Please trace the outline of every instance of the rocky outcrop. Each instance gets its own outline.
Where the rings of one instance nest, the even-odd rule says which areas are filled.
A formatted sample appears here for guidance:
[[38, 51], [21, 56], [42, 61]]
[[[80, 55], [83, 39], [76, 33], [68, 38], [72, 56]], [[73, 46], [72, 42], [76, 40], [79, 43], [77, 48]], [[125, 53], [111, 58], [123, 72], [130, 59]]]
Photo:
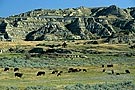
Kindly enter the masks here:
[[[112, 5], [108, 7], [89, 8], [83, 7], [54, 10], [46, 9], [38, 9], [24, 13], [18, 15], [12, 16], [5, 18], [0, 18], [0, 23], [1, 21], [0, 27], [0, 31], [4, 37], [5, 39], [9, 39], [9, 37], [13, 40], [19, 40], [21, 39], [29, 41], [51, 40], [64, 40], [85, 39], [90, 39], [107, 38], [107, 42], [114, 39], [115, 38], [119, 39], [121, 35], [124, 38], [121, 40], [125, 40], [124, 37], [128, 37], [129, 40], [135, 38], [135, 9], [134, 7], [123, 9], [120, 8], [114, 5]], [[123, 35], [119, 34], [122, 33]]]
[[33, 31], [26, 35], [26, 41], [33, 41], [37, 40], [35, 41], [47, 40], [51, 40], [66, 39], [70, 39], [71, 38], [72, 40], [72, 36], [73, 36], [71, 32], [64, 27], [65, 26], [61, 24], [63, 23], [55, 22], [49, 22], [47, 23], [42, 27], [37, 30]]
[[103, 8], [103, 9], [97, 12], [95, 16], [99, 17], [100, 16], [111, 16], [111, 15], [115, 17], [116, 15], [116, 17], [125, 18], [130, 18], [130, 15], [127, 14], [124, 10], [125, 9], [120, 9], [120, 8], [114, 5], [111, 5], [111, 6]]
[[0, 41], [1, 41], [5, 40], [4, 41], [8, 40], [8, 41], [12, 39], [10, 38], [7, 31], [6, 30], [7, 23], [3, 20], [1, 21], [0, 22]]

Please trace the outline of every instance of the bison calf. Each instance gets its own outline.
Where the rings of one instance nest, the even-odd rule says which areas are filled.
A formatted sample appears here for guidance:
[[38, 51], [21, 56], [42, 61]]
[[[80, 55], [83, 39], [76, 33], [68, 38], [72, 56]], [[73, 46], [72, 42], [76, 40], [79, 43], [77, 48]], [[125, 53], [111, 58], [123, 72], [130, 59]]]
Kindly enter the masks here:
[[24, 75], [21, 73], [15, 73], [15, 77], [18, 77], [20, 78]]
[[126, 73], [130, 74], [130, 71], [129, 70], [125, 70]]
[[37, 74], [37, 76], [45, 75], [45, 72], [43, 71], [39, 71]]

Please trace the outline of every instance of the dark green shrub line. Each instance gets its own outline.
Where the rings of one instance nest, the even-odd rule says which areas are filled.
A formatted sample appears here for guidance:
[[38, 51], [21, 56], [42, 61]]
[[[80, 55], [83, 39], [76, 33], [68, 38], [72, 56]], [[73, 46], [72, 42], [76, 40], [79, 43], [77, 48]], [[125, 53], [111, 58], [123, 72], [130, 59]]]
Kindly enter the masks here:
[[[88, 84], [84, 84], [78, 83], [74, 85], [69, 85], [64, 87], [63, 90], [135, 90], [135, 84], [134, 84], [130, 81], [126, 81], [124, 82], [113, 84], [107, 84], [109, 83], [100, 84], [92, 85]], [[26, 88], [25, 86], [23, 90], [58, 90], [58, 88], [54, 87], [40, 86], [27, 86]], [[20, 90], [20, 87], [12, 86], [5, 87], [1, 86], [0, 85], [0, 89], [3, 90]]]
[[64, 90], [135, 90], [135, 85], [131, 82], [129, 81], [124, 82], [115, 84], [106, 84], [108, 83], [102, 84], [90, 85], [88, 84], [86, 85], [78, 83], [79, 84], [74, 85], [70, 85], [65, 87]]

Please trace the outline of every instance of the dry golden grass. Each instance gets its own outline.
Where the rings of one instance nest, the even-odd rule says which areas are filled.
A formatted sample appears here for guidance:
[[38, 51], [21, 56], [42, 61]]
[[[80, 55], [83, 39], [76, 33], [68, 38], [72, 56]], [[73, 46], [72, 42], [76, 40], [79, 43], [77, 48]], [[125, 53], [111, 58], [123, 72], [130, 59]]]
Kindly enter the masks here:
[[[131, 66], [129, 66], [129, 67], [125, 65], [115, 64], [113, 68], [106, 68], [108, 73], [109, 71], [113, 69], [114, 70], [121, 73], [124, 72], [125, 69], [130, 69], [131, 73], [132, 74], [124, 74], [119, 76], [115, 75], [110, 75], [106, 73], [103, 73], [102, 70], [101, 66], [98, 66], [100, 64], [97, 64], [97, 66], [90, 65], [86, 66], [87, 65], [77, 66], [73, 66], [73, 68], [83, 68], [87, 69], [88, 72], [87, 72], [67, 73], [67, 69], [70, 67], [54, 67], [56, 68], [63, 71], [62, 75], [59, 77], [50, 73], [53, 71], [48, 68], [20, 68], [20, 71], [18, 72], [22, 72], [24, 74], [22, 78], [20, 78], [14, 77], [13, 67], [12, 69], [9, 70], [11, 71], [5, 72], [4, 73], [3, 68], [0, 68], [0, 86], [15, 86], [19, 87], [23, 90], [25, 88], [23, 87], [40, 85], [43, 86], [56, 87], [60, 89], [67, 85], [76, 84], [76, 83], [89, 84], [99, 84], [109, 82], [107, 83], [123, 82], [121, 81], [135, 80], [134, 75], [135, 77], [135, 67]], [[88, 44], [84, 45], [83, 43], [88, 41], [86, 40], [77, 40], [79, 41], [71, 42], [67, 42], [68, 46], [66, 49], [82, 50], [86, 50], [87, 49], [100, 51], [104, 52], [117, 51], [128, 51], [128, 48], [126, 44]], [[17, 41], [15, 42], [0, 42], [0, 48], [7, 48], [19, 46], [24, 47], [36, 47], [37, 44], [62, 44], [64, 41], [24, 41]], [[39, 71], [45, 71], [46, 73], [46, 75], [37, 77], [36, 74]], [[41, 47], [45, 48], [44, 46]], [[80, 43], [78, 44], [75, 43]], [[92, 57], [94, 57], [93, 55]], [[76, 52], [75, 53], [76, 55]]]
[[[123, 74], [118, 76], [116, 75], [112, 75], [106, 74], [109, 72], [113, 69], [116, 72], [120, 72], [120, 73], [124, 72], [125, 69], [127, 69], [127, 67], [122, 65], [114, 65], [114, 67], [113, 68], [109, 68], [105, 67], [107, 71], [106, 72], [106, 73], [103, 73], [102, 70], [101, 66], [87, 66], [82, 67], [78, 66], [79, 67], [72, 67], [75, 68], [86, 68], [87, 70], [87, 72], [81, 72], [71, 73], [67, 73], [67, 69], [69, 68], [63, 68], [59, 67], [56, 69], [61, 70], [64, 72], [60, 75], [62, 76], [57, 77], [56, 74], [51, 74], [52, 71], [54, 71], [47, 68], [20, 68], [20, 71], [18, 72], [22, 72], [24, 74], [22, 78], [20, 78], [14, 77], [14, 74], [13, 69], [10, 69], [10, 71], [6, 72], [3, 71], [3, 68], [0, 68], [0, 86], [15, 86], [23, 88], [29, 86], [34, 86], [38, 85], [45, 86], [61, 88], [65, 86], [65, 85], [69, 85], [78, 83], [89, 84], [99, 84], [107, 82], [109, 83], [113, 83], [117, 82], [126, 81], [130, 80], [135, 79], [134, 76], [135, 71], [134, 69], [130, 69], [130, 71], [133, 73], [129, 74]], [[45, 76], [41, 76], [37, 77], [36, 74], [39, 71], [44, 71], [46, 72]], [[119, 68], [122, 67], [124, 68]], [[123, 78], [124, 77], [126, 78]]]

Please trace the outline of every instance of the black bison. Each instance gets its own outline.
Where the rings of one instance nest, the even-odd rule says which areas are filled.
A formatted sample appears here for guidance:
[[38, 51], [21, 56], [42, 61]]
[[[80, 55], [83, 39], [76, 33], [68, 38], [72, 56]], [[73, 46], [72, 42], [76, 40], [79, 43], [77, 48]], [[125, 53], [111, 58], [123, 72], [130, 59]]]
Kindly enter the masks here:
[[63, 71], [58, 72], [61, 73], [63, 73]]
[[58, 73], [58, 70], [54, 70], [56, 71], [52, 71], [52, 74], [54, 74]]
[[107, 65], [107, 67], [113, 67], [113, 64], [109, 64], [111, 65]]
[[3, 69], [5, 70], [3, 71], [9, 71], [9, 68], [7, 67]]
[[72, 72], [78, 72], [78, 69], [73, 69]]
[[69, 70], [68, 73], [72, 72], [73, 71]]
[[130, 74], [130, 71], [129, 70], [125, 70], [126, 73]]
[[45, 75], [45, 72], [43, 71], [39, 71], [37, 74], [37, 76]]
[[82, 69], [77, 70], [80, 72]]
[[61, 76], [61, 73], [58, 73], [57, 76]]
[[14, 68], [14, 72], [19, 71], [19, 68]]
[[69, 68], [68, 71], [68, 73], [73, 72], [75, 70], [73, 68]]
[[68, 70], [71, 71], [69, 70], [73, 70], [73, 68], [69, 68]]
[[57, 75], [57, 76], [61, 76], [61, 73], [63, 73], [63, 71], [59, 71]]
[[69, 68], [68, 73], [73, 72], [81, 72], [79, 71], [87, 72], [87, 70], [85, 69], [78, 69], [74, 68], [76, 69], [72, 68]]
[[112, 71], [112, 74], [114, 74], [114, 70], [110, 70]]
[[102, 65], [102, 69], [104, 66], [105, 65]]
[[63, 48], [66, 48], [67, 47], [67, 43], [65, 41], [62, 45]]
[[83, 69], [83, 72], [87, 72], [87, 70], [85, 69]]
[[105, 72], [105, 69], [103, 69], [102, 72]]
[[15, 77], [18, 77], [20, 78], [24, 75], [21, 73], [15, 73]]
[[120, 75], [120, 73], [116, 73], [116, 75]]

